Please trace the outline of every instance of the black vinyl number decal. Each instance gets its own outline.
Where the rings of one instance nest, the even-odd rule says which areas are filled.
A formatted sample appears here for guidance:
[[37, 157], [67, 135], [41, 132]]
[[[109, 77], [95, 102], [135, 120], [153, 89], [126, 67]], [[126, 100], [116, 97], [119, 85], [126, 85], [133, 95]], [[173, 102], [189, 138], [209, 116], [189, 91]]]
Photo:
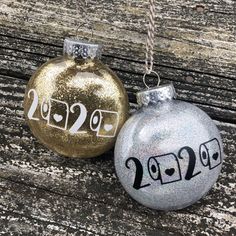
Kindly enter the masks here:
[[133, 188], [138, 190], [145, 187], [149, 186], [151, 184], [140, 185], [142, 184], [143, 174], [143, 167], [141, 163], [138, 159], [134, 157], [131, 157], [127, 159], [125, 164], [128, 169], [130, 169], [129, 165], [127, 164], [131, 161], [133, 161], [135, 163], [136, 169], [135, 177], [133, 185]]
[[[133, 188], [137, 190], [147, 187], [153, 184], [153, 180], [154, 181], [161, 185], [172, 184], [181, 181], [191, 181], [192, 179], [200, 174], [205, 174], [203, 169], [207, 168], [210, 170], [215, 168], [222, 163], [221, 151], [221, 147], [219, 141], [215, 138], [214, 138], [206, 142], [202, 143], [198, 149], [199, 153], [195, 152], [192, 148], [188, 146], [184, 146], [175, 153], [168, 153], [149, 157], [146, 161], [147, 165], [147, 169], [149, 176], [145, 176], [145, 182], [150, 182], [147, 184], [143, 184], [143, 179], [144, 163], [142, 164], [138, 158], [134, 157], [130, 157], [126, 160], [125, 165], [127, 169], [131, 169], [131, 163], [134, 169], [135, 175], [133, 183]], [[199, 163], [201, 166], [196, 165], [199, 157]], [[183, 160], [183, 165], [181, 165], [180, 160]]]
[[182, 152], [185, 151], [187, 151], [189, 158], [188, 168], [186, 173], [185, 178], [186, 180], [190, 180], [194, 177], [201, 173], [201, 171], [198, 172], [194, 174], [193, 171], [194, 173], [196, 161], [196, 157], [195, 153], [193, 149], [187, 146], [184, 147], [179, 150], [178, 156], [180, 159], [184, 159], [183, 155], [182, 157]]

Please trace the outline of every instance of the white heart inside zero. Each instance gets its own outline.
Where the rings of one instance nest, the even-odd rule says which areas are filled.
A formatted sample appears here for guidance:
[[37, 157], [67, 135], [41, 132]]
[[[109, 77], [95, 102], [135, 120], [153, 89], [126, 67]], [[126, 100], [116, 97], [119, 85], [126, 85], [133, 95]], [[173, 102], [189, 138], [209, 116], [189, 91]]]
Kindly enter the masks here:
[[53, 118], [56, 122], [58, 122], [62, 121], [63, 117], [62, 115], [55, 114], [54, 113]]
[[113, 129], [113, 125], [111, 124], [105, 124], [104, 127], [105, 131], [107, 131], [107, 132], [112, 130]]

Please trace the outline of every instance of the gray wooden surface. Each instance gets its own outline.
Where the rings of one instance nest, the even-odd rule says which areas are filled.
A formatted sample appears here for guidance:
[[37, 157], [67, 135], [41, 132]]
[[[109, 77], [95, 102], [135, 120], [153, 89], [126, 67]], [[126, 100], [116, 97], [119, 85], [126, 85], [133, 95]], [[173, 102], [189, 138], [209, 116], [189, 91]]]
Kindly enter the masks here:
[[88, 21], [85, 20], [80, 1], [70, 0], [19, 0], [15, 1], [0, 0], [0, 235], [161, 235], [236, 235], [235, 184], [236, 154], [236, 0], [197, 0], [157, 1], [157, 24], [155, 54], [155, 70], [159, 71], [164, 83], [172, 81], [177, 89], [179, 99], [194, 103], [204, 110], [214, 119], [220, 130], [223, 137], [226, 157], [220, 178], [206, 197], [194, 205], [184, 210], [166, 213], [150, 210], [138, 204], [125, 193], [114, 174], [113, 157], [112, 151], [98, 158], [74, 160], [61, 157], [44, 148], [32, 135], [24, 121], [22, 104], [25, 86], [30, 76], [41, 64], [49, 59], [62, 54], [62, 46], [64, 37], [75, 35], [76, 25], [84, 24], [79, 30], [79, 36], [85, 39], [90, 37], [89, 26], [93, 25], [94, 39], [103, 44], [105, 49], [103, 61], [115, 71], [124, 83], [129, 95], [132, 108], [136, 107], [135, 93], [143, 88], [142, 79], [145, 44], [147, 1], [134, 0], [130, 1], [90, 0], [87, 10]]

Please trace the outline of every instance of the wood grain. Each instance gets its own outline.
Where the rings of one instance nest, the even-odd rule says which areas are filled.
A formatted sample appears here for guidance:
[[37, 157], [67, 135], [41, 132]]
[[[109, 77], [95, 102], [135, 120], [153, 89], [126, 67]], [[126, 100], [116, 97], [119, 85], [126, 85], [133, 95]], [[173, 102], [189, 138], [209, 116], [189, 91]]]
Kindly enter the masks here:
[[[94, 32], [94, 41], [104, 44], [103, 61], [115, 71], [124, 83], [129, 95], [132, 110], [136, 109], [135, 93], [145, 87], [142, 82], [145, 49], [147, 1], [132, 0], [126, 1], [90, 0], [85, 12], [82, 7], [83, 1], [67, 0], [19, 0], [15, 1], [1, 0], [0, 9], [0, 194], [0, 235], [84, 235], [209, 235], [236, 235], [235, 185], [236, 151], [236, 0], [199, 0], [195, 1], [185, 0], [170, 1], [166, 0], [157, 2], [157, 22], [154, 69], [160, 73], [163, 83], [172, 82], [178, 91], [178, 99], [191, 102], [203, 109], [214, 119], [220, 130], [223, 137], [226, 157], [220, 178], [208, 195], [196, 204], [184, 210], [173, 212], [159, 212], [148, 209], [135, 202], [125, 192], [114, 175], [113, 152], [111, 151], [96, 159], [78, 160], [61, 157], [45, 148], [33, 137], [24, 121], [22, 103], [26, 83], [34, 71], [43, 63], [52, 58], [62, 54], [63, 38], [75, 35], [79, 25], [78, 36], [83, 39], [91, 38], [91, 26]], [[155, 85], [155, 78], [150, 76], [150, 85]]]
[[[80, 27], [78, 37], [87, 38], [91, 36], [89, 25], [93, 25], [94, 40], [104, 45], [104, 62], [117, 72], [128, 90], [132, 101], [134, 101], [134, 92], [143, 88], [142, 77], [144, 70], [145, 31], [147, 2], [133, 1], [129, 2], [125, 1], [116, 2], [112, 1], [91, 1], [85, 14], [79, 4], [77, 11], [74, 1], [61, 1], [58, 5], [51, 1], [42, 1], [38, 2], [30, 1], [19, 1], [15, 2], [4, 0], [0, 9], [0, 40], [1, 46], [0, 50], [1, 70], [2, 74], [15, 76], [26, 79], [44, 62], [51, 58], [62, 54], [62, 46], [64, 37], [75, 35], [76, 28], [83, 23], [86, 23]], [[195, 3], [191, 1], [182, 1], [178, 0], [173, 7], [169, 1], [159, 2], [157, 8], [157, 24], [155, 54], [155, 70], [160, 72], [163, 82], [173, 82], [177, 88], [180, 99], [191, 101], [199, 105], [215, 119], [229, 122], [236, 121], [235, 95], [236, 85], [235, 75], [236, 53], [236, 28], [234, 11], [235, 7], [235, 1], [214, 1], [210, 3], [206, 1]], [[203, 7], [203, 11], [198, 10]]]
[[[33, 224], [34, 220], [41, 223], [38, 229], [34, 225], [29, 229], [46, 230], [47, 224], [58, 225], [62, 232], [66, 226], [71, 225], [79, 231], [81, 223], [84, 229], [93, 229], [91, 233], [102, 235], [123, 235], [128, 229], [131, 235], [139, 235], [140, 231], [144, 235], [153, 235], [157, 232], [165, 234], [173, 232], [177, 235], [190, 235], [191, 232], [204, 234], [205, 230], [211, 235], [222, 235], [222, 231], [227, 235], [233, 234], [235, 225], [235, 173], [234, 173], [236, 162], [234, 157], [235, 151], [236, 125], [217, 122], [224, 139], [226, 158], [223, 171], [218, 182], [206, 197], [193, 206], [181, 211], [164, 213], [150, 210], [133, 201], [124, 191], [116, 178], [114, 172], [112, 151], [97, 159], [83, 159], [79, 160], [60, 157], [46, 149], [33, 138], [23, 118], [22, 100], [26, 82], [19, 79], [1, 77], [0, 82], [1, 88], [0, 99], [2, 106], [0, 112], [1, 125], [0, 168], [0, 176], [2, 186], [0, 208], [12, 217], [17, 214], [22, 226], [29, 221]], [[97, 218], [96, 228], [93, 217]], [[7, 220], [6, 229], [10, 227]], [[86, 217], [91, 220], [83, 221]], [[116, 230], [116, 227], [121, 227], [122, 229]], [[101, 231], [104, 226], [105, 232]]]

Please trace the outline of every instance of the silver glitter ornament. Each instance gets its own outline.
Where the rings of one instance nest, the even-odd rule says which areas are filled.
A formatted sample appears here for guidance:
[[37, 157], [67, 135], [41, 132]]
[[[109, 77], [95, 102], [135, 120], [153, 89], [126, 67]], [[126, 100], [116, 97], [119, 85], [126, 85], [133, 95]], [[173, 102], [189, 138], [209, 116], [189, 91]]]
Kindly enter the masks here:
[[139, 92], [137, 95], [138, 102], [141, 107], [125, 124], [119, 133], [115, 148], [115, 166], [118, 178], [125, 189], [132, 197], [140, 203], [150, 208], [162, 210], [172, 210], [181, 209], [194, 203], [207, 194], [219, 176], [221, 169], [223, 157], [223, 147], [219, 131], [209, 116], [204, 112], [195, 106], [185, 102], [174, 100], [175, 96], [175, 92], [174, 87], [170, 84]]

